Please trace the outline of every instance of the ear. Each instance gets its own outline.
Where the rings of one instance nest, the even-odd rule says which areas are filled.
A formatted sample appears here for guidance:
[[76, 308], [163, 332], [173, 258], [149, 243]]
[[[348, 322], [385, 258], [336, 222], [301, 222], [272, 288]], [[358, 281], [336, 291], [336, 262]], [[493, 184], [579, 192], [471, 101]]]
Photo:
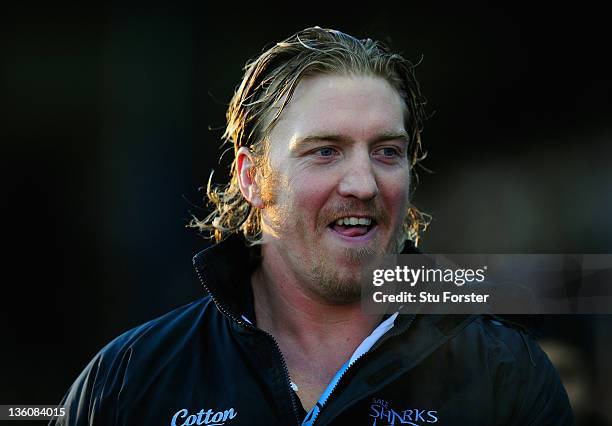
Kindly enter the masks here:
[[257, 208], [263, 208], [263, 203], [260, 194], [260, 189], [255, 178], [256, 172], [254, 157], [251, 151], [245, 147], [240, 147], [237, 153], [237, 165], [238, 179], [241, 192], [247, 201], [253, 206]]

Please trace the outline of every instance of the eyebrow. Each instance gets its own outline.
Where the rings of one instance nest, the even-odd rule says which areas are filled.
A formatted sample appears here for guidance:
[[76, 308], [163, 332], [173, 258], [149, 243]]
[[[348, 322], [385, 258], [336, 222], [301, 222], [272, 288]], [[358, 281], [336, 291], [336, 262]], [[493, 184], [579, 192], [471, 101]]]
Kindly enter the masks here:
[[[351, 142], [352, 138], [339, 134], [321, 134], [319, 135], [310, 135], [298, 138], [292, 142], [291, 147], [295, 148], [301, 145], [310, 143], [323, 141], [338, 142]], [[384, 132], [377, 135], [371, 142], [381, 142], [393, 140], [402, 140], [408, 143], [410, 139], [407, 133], [403, 131], [399, 132]]]

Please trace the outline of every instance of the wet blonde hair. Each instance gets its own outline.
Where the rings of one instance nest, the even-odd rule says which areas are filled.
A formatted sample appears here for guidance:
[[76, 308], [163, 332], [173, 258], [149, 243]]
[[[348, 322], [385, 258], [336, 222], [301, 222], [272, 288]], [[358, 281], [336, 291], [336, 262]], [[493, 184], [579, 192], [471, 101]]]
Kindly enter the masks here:
[[[423, 121], [427, 118], [424, 108], [425, 102], [414, 74], [414, 65], [398, 54], [390, 52], [384, 44], [370, 39], [358, 39], [336, 30], [313, 27], [302, 30], [267, 50], [258, 57], [246, 64], [243, 79], [233, 95], [226, 113], [227, 124], [223, 136], [223, 144], [233, 144], [234, 159], [231, 165], [230, 180], [226, 185], [212, 185], [212, 173], [206, 190], [209, 205], [214, 207], [213, 211], [201, 221], [194, 217], [188, 226], [195, 227], [218, 242], [233, 233], [241, 232], [251, 246], [261, 242], [261, 213], [244, 198], [239, 188], [236, 154], [240, 147], [248, 147], [254, 155], [258, 166], [264, 170], [266, 166], [268, 137], [302, 78], [319, 74], [364, 75], [384, 78], [396, 89], [406, 105], [405, 126], [410, 138], [408, 155], [413, 175], [416, 181], [414, 166], [427, 155], [422, 149], [420, 135], [423, 129]], [[417, 246], [421, 232], [427, 228], [431, 218], [410, 205], [405, 216], [401, 246], [408, 239]]]

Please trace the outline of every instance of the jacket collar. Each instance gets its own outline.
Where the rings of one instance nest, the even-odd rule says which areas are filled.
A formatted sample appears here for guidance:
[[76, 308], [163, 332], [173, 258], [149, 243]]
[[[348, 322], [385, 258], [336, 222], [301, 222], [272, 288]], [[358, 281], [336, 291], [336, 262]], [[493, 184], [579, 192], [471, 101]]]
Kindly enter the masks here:
[[241, 235], [232, 235], [224, 240], [196, 254], [193, 258], [193, 263], [197, 273], [207, 293], [209, 293], [220, 311], [231, 317], [239, 318], [244, 314], [252, 318], [253, 302], [252, 289], [250, 283], [250, 279], [253, 268], [252, 254]]

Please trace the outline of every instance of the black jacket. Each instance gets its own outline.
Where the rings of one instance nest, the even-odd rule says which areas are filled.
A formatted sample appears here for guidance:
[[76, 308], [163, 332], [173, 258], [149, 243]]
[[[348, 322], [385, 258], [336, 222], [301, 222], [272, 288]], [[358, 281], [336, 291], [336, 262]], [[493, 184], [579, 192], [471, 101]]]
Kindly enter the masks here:
[[[291, 388], [286, 366], [277, 344], [269, 334], [250, 325], [241, 318], [242, 313], [253, 318], [249, 268], [239, 266], [248, 264], [249, 253], [239, 238], [231, 238], [193, 257], [197, 272], [210, 295], [129, 331], [114, 340], [99, 352], [75, 381], [62, 402], [67, 415], [50, 423], [64, 425], [295, 425], [301, 423], [305, 413]], [[322, 409], [314, 425], [364, 425], [565, 425], [574, 423], [567, 396], [551, 363], [536, 343], [521, 329], [492, 317], [471, 315], [399, 315], [392, 329], [346, 372]]]

